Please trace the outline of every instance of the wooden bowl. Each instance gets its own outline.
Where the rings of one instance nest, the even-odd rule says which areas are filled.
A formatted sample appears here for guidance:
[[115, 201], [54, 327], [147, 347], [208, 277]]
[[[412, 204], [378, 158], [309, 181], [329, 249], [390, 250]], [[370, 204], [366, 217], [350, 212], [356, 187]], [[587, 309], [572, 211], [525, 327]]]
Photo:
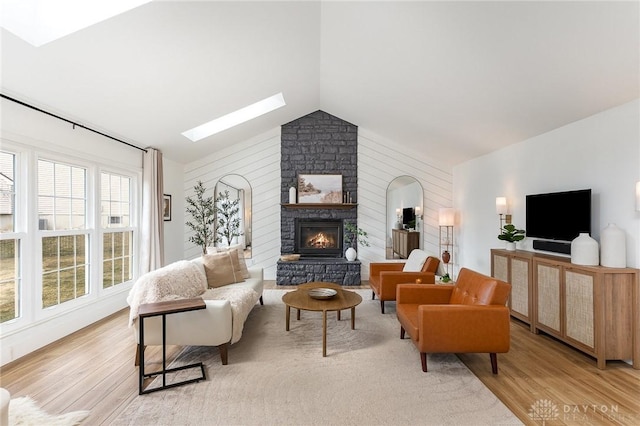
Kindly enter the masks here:
[[300, 254], [284, 254], [286, 255], [281, 255], [281, 258], [279, 258], [283, 261], [296, 261], [300, 259]]

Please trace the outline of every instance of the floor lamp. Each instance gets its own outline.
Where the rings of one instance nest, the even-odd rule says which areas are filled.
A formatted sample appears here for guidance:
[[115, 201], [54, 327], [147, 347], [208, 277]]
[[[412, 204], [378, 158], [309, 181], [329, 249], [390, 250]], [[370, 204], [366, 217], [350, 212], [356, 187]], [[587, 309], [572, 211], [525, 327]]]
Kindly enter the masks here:
[[453, 279], [449, 266], [453, 264], [453, 254], [454, 236], [455, 212], [453, 208], [439, 208], [439, 226], [440, 234], [439, 239], [440, 245], [441, 259], [445, 266], [446, 272]]

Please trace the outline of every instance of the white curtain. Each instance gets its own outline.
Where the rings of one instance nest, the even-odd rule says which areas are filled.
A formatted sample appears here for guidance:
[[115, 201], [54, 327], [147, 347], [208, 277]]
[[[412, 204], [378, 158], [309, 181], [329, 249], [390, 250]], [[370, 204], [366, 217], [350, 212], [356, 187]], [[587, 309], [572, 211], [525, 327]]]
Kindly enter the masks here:
[[140, 275], [164, 266], [164, 234], [163, 211], [163, 176], [162, 153], [154, 148], [147, 148], [143, 161], [143, 187], [142, 202], [141, 233], [140, 267], [139, 269]]

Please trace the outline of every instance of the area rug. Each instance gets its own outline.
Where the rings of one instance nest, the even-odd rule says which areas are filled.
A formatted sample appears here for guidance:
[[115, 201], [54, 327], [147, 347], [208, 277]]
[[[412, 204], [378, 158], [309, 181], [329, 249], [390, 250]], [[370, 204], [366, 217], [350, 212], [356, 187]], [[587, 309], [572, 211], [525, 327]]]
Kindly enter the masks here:
[[9, 406], [9, 426], [72, 426], [81, 424], [89, 415], [89, 411], [75, 411], [60, 415], [51, 415], [39, 408], [35, 401], [28, 397], [19, 397], [11, 400]]
[[[333, 312], [328, 315], [327, 357], [322, 357], [322, 313], [302, 311], [301, 320], [297, 322], [293, 308], [290, 331], [285, 331], [285, 307], [281, 300], [285, 290], [271, 289], [264, 292], [264, 306], [256, 305], [246, 321], [242, 339], [229, 349], [229, 365], [222, 366], [217, 348], [186, 347], [174, 364], [178, 365], [204, 361], [207, 372], [207, 380], [136, 397], [123, 411], [113, 424], [120, 425], [427, 425], [511, 425], [522, 424], [512, 412], [488, 390], [456, 356], [451, 354], [428, 355], [429, 373], [422, 373], [419, 354], [409, 339], [401, 340], [393, 304], [389, 304], [386, 315], [380, 314], [379, 301], [372, 301], [370, 290], [356, 290], [364, 299], [356, 309], [356, 329], [351, 331], [349, 310], [343, 311], [341, 322]], [[186, 370], [174, 377], [181, 381], [198, 372]]]

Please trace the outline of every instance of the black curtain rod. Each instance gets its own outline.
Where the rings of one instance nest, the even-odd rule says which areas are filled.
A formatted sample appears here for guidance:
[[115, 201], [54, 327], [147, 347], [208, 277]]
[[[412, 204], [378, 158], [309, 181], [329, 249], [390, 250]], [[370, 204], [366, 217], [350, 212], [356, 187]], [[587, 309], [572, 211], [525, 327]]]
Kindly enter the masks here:
[[4, 94], [0, 93], [0, 97], [11, 101], [19, 104], [26, 107], [61, 120], [71, 124], [75, 127], [79, 127], [84, 129], [129, 146], [138, 149], [142, 151], [147, 152], [147, 150], [139, 147], [127, 142], [91, 128], [87, 127], [83, 125], [72, 121], [60, 116], [44, 110], [16, 99], [8, 96]]

